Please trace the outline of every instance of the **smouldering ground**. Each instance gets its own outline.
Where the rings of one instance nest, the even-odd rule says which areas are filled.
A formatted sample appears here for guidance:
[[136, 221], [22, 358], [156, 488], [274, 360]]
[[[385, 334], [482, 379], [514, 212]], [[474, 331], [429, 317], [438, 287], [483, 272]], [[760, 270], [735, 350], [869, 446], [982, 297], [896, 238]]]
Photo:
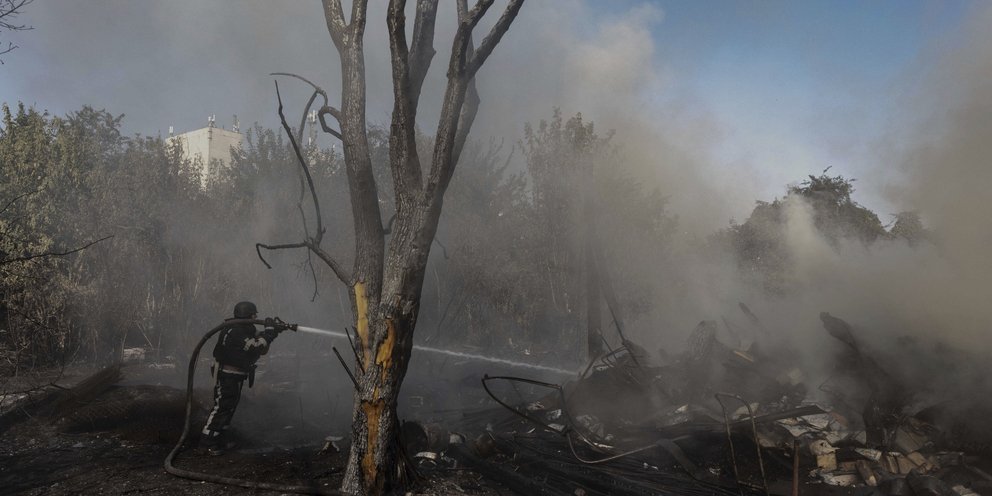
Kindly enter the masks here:
[[[94, 416], [106, 415], [87, 425], [72, 420], [83, 410], [77, 409], [57, 417], [10, 417], [0, 430], [0, 493], [34, 495], [103, 494], [164, 494], [189, 495], [280, 494], [181, 479], [166, 473], [161, 465], [181, 433], [183, 391], [176, 388], [133, 383], [151, 381], [147, 371], [125, 368], [126, 379], [92, 401], [90, 405], [104, 405]], [[288, 484], [304, 484], [333, 489], [339, 486], [347, 457], [347, 442], [338, 442], [340, 451], [321, 452], [324, 437], [331, 433], [318, 426], [319, 419], [287, 418], [286, 408], [279, 409], [272, 403], [287, 401], [285, 396], [269, 391], [245, 398], [236, 415], [234, 436], [239, 446], [220, 457], [210, 456], [200, 449], [185, 449], [177, 458], [176, 467], [229, 477]], [[411, 488], [415, 494], [433, 495], [450, 494], [505, 495], [470, 470], [427, 473], [419, 487]], [[82, 367], [65, 373], [58, 383], [67, 387], [94, 370]], [[123, 404], [146, 404], [150, 401], [155, 413], [137, 407], [124, 412], [115, 406]], [[199, 405], [209, 403], [209, 391], [198, 390], [196, 395]], [[194, 426], [201, 424], [204, 408], [198, 406]]]

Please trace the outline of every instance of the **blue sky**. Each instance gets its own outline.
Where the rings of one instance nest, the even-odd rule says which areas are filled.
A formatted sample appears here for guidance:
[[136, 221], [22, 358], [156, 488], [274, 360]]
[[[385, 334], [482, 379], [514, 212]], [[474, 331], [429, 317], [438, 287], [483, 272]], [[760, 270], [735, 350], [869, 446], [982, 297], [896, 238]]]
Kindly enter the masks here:
[[[733, 177], [723, 190], [734, 199], [716, 217], [745, 217], [748, 202], [781, 194], [786, 183], [831, 166], [833, 172], [860, 177], [858, 199], [883, 214], [893, 208], [879, 193], [891, 178], [879, 150], [906, 118], [899, 108], [921, 72], [924, 56], [939, 40], [958, 31], [975, 4], [963, 2], [909, 1], [653, 1], [529, 0], [513, 30], [482, 73], [483, 106], [476, 134], [496, 134], [516, 140], [523, 123], [548, 116], [553, 105], [568, 113], [580, 111], [608, 127], [624, 128], [623, 113], [656, 113], [668, 121], [656, 131], [677, 144], [691, 134], [705, 173]], [[21, 45], [0, 67], [0, 100], [21, 101], [62, 114], [87, 104], [125, 114], [128, 132], [151, 134], [199, 128], [211, 113], [227, 126], [235, 112], [246, 123], [276, 126], [270, 71], [301, 71], [324, 84], [334, 95], [336, 64], [317, 2], [158, 0], [42, 0], [31, 4], [22, 19], [36, 29], [0, 38]], [[370, 121], [388, 120], [389, 77], [380, 14], [371, 18], [367, 42], [370, 73]], [[574, 82], [598, 70], [596, 62], [612, 70], [629, 70], [631, 80], [596, 79]], [[600, 56], [611, 60], [631, 56], [629, 65], [582, 59], [596, 44], [608, 46]], [[444, 23], [439, 28], [434, 77], [443, 77]], [[286, 84], [291, 99], [306, 99], [305, 89]], [[617, 33], [630, 35], [629, 43], [614, 42]], [[429, 123], [433, 115], [427, 111], [421, 121]], [[697, 142], [699, 128], [709, 130]]]
[[658, 2], [666, 16], [654, 31], [659, 54], [679, 75], [676, 92], [661, 98], [683, 98], [688, 94], [711, 110], [727, 135], [714, 148], [718, 158], [727, 163], [756, 162], [758, 173], [767, 179], [774, 195], [782, 192], [782, 180], [800, 180], [805, 174], [832, 167], [831, 171], [861, 178], [858, 199], [882, 212], [890, 206], [877, 194], [887, 177], [877, 169], [886, 167], [874, 149], [898, 128], [902, 116], [897, 107], [911, 88], [906, 79], [918, 76], [922, 56], [935, 42], [960, 26], [967, 11], [963, 3], [926, 1], [712, 2]]

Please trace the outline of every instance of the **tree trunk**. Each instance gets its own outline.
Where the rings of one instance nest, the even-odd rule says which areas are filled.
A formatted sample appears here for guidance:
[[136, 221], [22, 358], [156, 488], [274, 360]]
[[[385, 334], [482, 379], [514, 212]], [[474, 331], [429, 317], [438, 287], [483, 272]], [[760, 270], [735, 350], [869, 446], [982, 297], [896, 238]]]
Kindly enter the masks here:
[[396, 406], [400, 387], [405, 376], [413, 345], [413, 335], [420, 309], [422, 290], [430, 247], [436, 231], [440, 212], [440, 203], [425, 201], [402, 203], [398, 209], [398, 216], [385, 263], [382, 284], [382, 299], [377, 303], [370, 298], [363, 283], [356, 284], [353, 289], [361, 365], [357, 377], [359, 386], [353, 411], [352, 445], [342, 490], [356, 494], [379, 494], [394, 487], [403, 480], [405, 465], [398, 452]]
[[405, 306], [410, 310], [405, 312], [396, 307], [386, 311], [369, 309], [362, 302], [364, 290], [361, 285], [355, 285], [355, 295], [358, 308], [366, 311], [369, 318], [359, 320], [357, 345], [360, 349], [361, 368], [356, 372], [359, 389], [355, 395], [352, 430], [352, 444], [342, 490], [353, 495], [381, 494], [402, 480], [403, 463], [398, 454], [396, 405], [400, 386], [405, 375], [412, 345], [412, 332], [415, 326], [419, 300]]
[[[511, 0], [476, 51], [472, 44], [472, 32], [495, 0], [478, 0], [470, 10], [466, 0], [457, 0], [458, 24], [448, 69], [448, 79], [428, 174], [424, 178], [414, 136], [420, 92], [434, 51], [433, 38], [438, 0], [418, 0], [411, 44], [407, 40], [404, 0], [390, 0], [387, 18], [394, 90], [394, 101], [389, 146], [396, 207], [395, 224], [387, 245], [367, 140], [363, 41], [368, 0], [353, 0], [350, 21], [346, 17], [340, 0], [322, 0], [329, 34], [342, 59], [342, 104], [340, 112], [326, 105], [322, 110], [338, 119], [343, 144], [356, 239], [354, 267], [349, 275], [319, 246], [322, 233], [319, 214], [317, 234], [304, 242], [281, 247], [307, 247], [325, 261], [349, 287], [357, 334], [356, 390], [352, 429], [353, 440], [341, 490], [356, 495], [379, 494], [397, 488], [405, 466], [398, 453], [396, 408], [398, 395], [409, 362], [429, 252], [435, 235], [446, 190], [479, 104], [473, 79], [516, 16], [524, 0]], [[305, 172], [307, 166], [297, 151]]]

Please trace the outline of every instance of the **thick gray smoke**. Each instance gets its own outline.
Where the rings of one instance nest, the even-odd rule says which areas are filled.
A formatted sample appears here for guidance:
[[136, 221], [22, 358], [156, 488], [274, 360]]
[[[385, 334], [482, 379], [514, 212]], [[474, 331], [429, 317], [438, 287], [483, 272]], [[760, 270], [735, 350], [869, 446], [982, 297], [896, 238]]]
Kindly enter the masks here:
[[[834, 243], [815, 228], [810, 205], [794, 197], [785, 202], [784, 242], [791, 260], [790, 291], [773, 297], [744, 282], [734, 263], [686, 249], [666, 277], [684, 283], [685, 292], [678, 294], [652, 322], [671, 322], [681, 330], [653, 329], [645, 333], [658, 336], [662, 343], [677, 343], [694, 320], [735, 315], [735, 302], [746, 301], [765, 322], [805, 357], [811, 373], [828, 373], [835, 357], [826, 350], [835, 345], [822, 329], [817, 314], [824, 310], [854, 323], [864, 341], [876, 351], [893, 355], [895, 359], [887, 363], [895, 372], [916, 377], [931, 376], [953, 363], [967, 368], [977, 362], [940, 362], [947, 349], [983, 355], [990, 351], [988, 333], [992, 326], [992, 308], [988, 305], [989, 283], [992, 277], [988, 255], [992, 240], [992, 210], [987, 189], [992, 182], [992, 37], [986, 28], [992, 20], [992, 8], [983, 5], [975, 8], [965, 29], [954, 37], [932, 45], [896, 92], [904, 95], [900, 117], [903, 126], [892, 129], [877, 155], [887, 164], [898, 164], [897, 172], [882, 175], [895, 183], [875, 186], [888, 192], [887, 201], [900, 209], [918, 211], [930, 233], [928, 242], [912, 243], [900, 239], [884, 240], [867, 245], [855, 239]], [[946, 386], [957, 384], [956, 373], [948, 373]], [[885, 223], [890, 212], [877, 212]]]
[[992, 309], [988, 304], [992, 266], [989, 262], [989, 248], [992, 244], [992, 209], [988, 189], [992, 182], [992, 35], [987, 28], [992, 19], [992, 8], [983, 4], [974, 9], [964, 30], [934, 48], [922, 74], [922, 87], [918, 89], [918, 99], [907, 106], [909, 113], [917, 112], [913, 133], [907, 138], [903, 161], [908, 183], [893, 192], [893, 197], [920, 211], [933, 229], [941, 257], [948, 264], [942, 278], [920, 279], [920, 298], [914, 303], [925, 303], [927, 322], [932, 329], [964, 339], [966, 344], [988, 350], [987, 334], [992, 327]]
[[[992, 214], [986, 190], [992, 183], [992, 52], [992, 7], [977, 6], [968, 27], [957, 38], [943, 41], [924, 55], [903, 89], [908, 95], [900, 120], [911, 125], [894, 131], [882, 161], [901, 165], [903, 184], [890, 188], [889, 204], [919, 211], [933, 234], [932, 242], [881, 241], [868, 246], [856, 241], [831, 242], [813, 227], [809, 205], [795, 199], [786, 201], [783, 240], [792, 261], [789, 292], [772, 297], [744, 278], [730, 253], [701, 249], [709, 235], [733, 218], [743, 221], [766, 186], [757, 183], [754, 167], [785, 167], [781, 164], [750, 164], [733, 168], [712, 158], [725, 132], [700, 101], [663, 99], [678, 77], [658, 56], [652, 31], [665, 28], [665, 13], [648, 2], [604, 19], [590, 0], [530, 1], [478, 76], [482, 104], [472, 137], [484, 142], [490, 135], [506, 140], [506, 150], [520, 138], [523, 123], [548, 118], [556, 106], [566, 117], [581, 112], [602, 134], [615, 129], [622, 171], [669, 198], [669, 212], [678, 217], [678, 230], [664, 249], [613, 240], [611, 250], [641, 265], [639, 286], [651, 286], [651, 310], [629, 319], [631, 335], [652, 349], [678, 348], [697, 322], [706, 319], [742, 319], [736, 304], [745, 301], [779, 336], [821, 364], [833, 358], [817, 354], [830, 339], [822, 330], [817, 314], [826, 310], [868, 330], [879, 344], [903, 335], [941, 339], [954, 346], [985, 350], [992, 314], [988, 299], [992, 268], [985, 255], [992, 244]], [[244, 122], [259, 121], [276, 128], [271, 71], [299, 72], [323, 85], [337, 104], [339, 88], [338, 61], [317, 4], [247, 2], [236, 7], [191, 1], [140, 5], [129, 2], [34, 4], [30, 13], [38, 31], [8, 61], [35, 75], [31, 90], [16, 88], [8, 98], [43, 104], [59, 97], [131, 114], [127, 124], [148, 135], [175, 123], [180, 130], [197, 127], [206, 114], [238, 113]], [[210, 243], [202, 247], [243, 265], [263, 294], [254, 297], [284, 318], [336, 330], [347, 324], [348, 304], [338, 284], [326, 270], [322, 271], [318, 301], [308, 303], [313, 286], [299, 253], [271, 255], [277, 269], [265, 270], [250, 244]], [[366, 38], [370, 122], [388, 122], [391, 94], [383, 3], [373, 2]], [[418, 125], [428, 134], [434, 130], [454, 24], [453, 8], [444, 1], [435, 43], [438, 51], [427, 80]], [[331, 344], [289, 335], [273, 349], [303, 353], [318, 348], [325, 354]], [[258, 241], [293, 241], [271, 237], [292, 220], [268, 217], [251, 228]], [[283, 85], [289, 119], [295, 123], [307, 89], [290, 81]], [[33, 66], [32, 59], [59, 69], [60, 78], [79, 82], [68, 89]], [[348, 387], [335, 361], [318, 372]], [[55, 11], [69, 11], [77, 23], [56, 29]], [[346, 221], [328, 236], [350, 239]], [[191, 234], [175, 225], [175, 242], [187, 243]], [[351, 243], [341, 241], [339, 254], [345, 258]], [[324, 214], [348, 219], [345, 209]], [[109, 21], [104, 8], [113, 8], [118, 15]]]

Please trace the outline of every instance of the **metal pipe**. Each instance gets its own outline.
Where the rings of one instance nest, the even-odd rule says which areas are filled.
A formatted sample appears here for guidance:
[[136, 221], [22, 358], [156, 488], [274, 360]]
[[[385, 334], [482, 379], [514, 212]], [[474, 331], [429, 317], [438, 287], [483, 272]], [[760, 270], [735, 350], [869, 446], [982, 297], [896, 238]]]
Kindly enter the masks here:
[[739, 485], [741, 484], [739, 476], [738, 469], [731, 432], [731, 424], [727, 410], [725, 405], [721, 399], [721, 397], [731, 398], [740, 401], [748, 411], [750, 423], [752, 428], [752, 433], [757, 453], [757, 457], [762, 479], [762, 487], [766, 496], [769, 494], [766, 476], [763, 462], [760, 443], [758, 437], [754, 413], [750, 405], [745, 399], [738, 395], [727, 393], [715, 393], [715, 397], [720, 405], [725, 419], [726, 431], [731, 450], [731, 454], [735, 476]]
[[565, 431], [559, 430], [554, 428], [549, 424], [533, 416], [523, 412], [499, 399], [488, 387], [488, 381], [493, 380], [505, 380], [513, 382], [520, 382], [557, 390], [563, 404], [562, 407], [563, 414], [567, 413], [564, 404], [565, 399], [561, 385], [524, 378], [507, 376], [489, 376], [487, 373], [482, 380], [482, 384], [485, 391], [490, 397], [500, 405], [519, 416], [544, 428], [554, 433], [561, 434], [567, 431], [570, 426], [565, 428]]
[[716, 398], [721, 407], [725, 421], [726, 434], [729, 445], [733, 470], [738, 489], [740, 495], [744, 496], [743, 489], [739, 473], [738, 465], [737, 463], [735, 449], [732, 437], [730, 419], [726, 407], [720, 398], [720, 395], [716, 395]]
[[799, 470], [800, 466], [799, 451], [799, 445], [798, 440], [793, 439], [793, 444], [793, 475], [792, 486], [792, 496], [799, 496]]
[[357, 380], [352, 372], [348, 367], [340, 353], [337, 348], [332, 346], [332, 350], [338, 359], [344, 369], [351, 380], [355, 388], [356, 392], [361, 391]]

